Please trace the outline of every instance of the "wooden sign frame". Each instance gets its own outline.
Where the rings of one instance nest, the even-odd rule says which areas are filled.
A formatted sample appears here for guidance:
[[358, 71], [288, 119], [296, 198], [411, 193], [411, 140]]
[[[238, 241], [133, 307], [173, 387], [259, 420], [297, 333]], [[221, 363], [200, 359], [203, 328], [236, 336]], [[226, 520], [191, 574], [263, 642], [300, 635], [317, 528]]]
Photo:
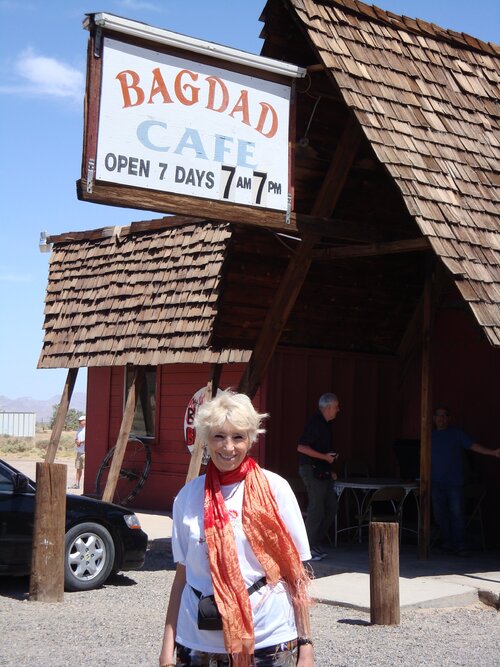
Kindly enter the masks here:
[[[107, 14], [89, 14], [85, 26], [89, 31], [84, 132], [81, 177], [77, 184], [78, 199], [97, 203], [271, 227], [289, 229], [293, 204], [293, 147], [295, 131], [295, 79], [306, 74], [302, 68], [179, 35]], [[166, 113], [170, 113], [175, 127], [176, 103], [184, 99], [186, 114], [198, 103], [200, 118], [214, 118], [219, 149], [203, 159], [216, 167], [206, 173], [204, 184], [191, 182], [185, 189], [176, 176], [185, 169], [177, 164], [168, 165], [162, 152], [168, 148], [156, 136], [154, 144], [139, 133], [144, 127], [167, 135]], [[177, 74], [173, 93], [164, 83], [161, 67], [152, 67], [155, 74], [149, 88], [141, 88], [133, 70], [126, 68], [116, 74], [110, 63], [121, 65], [121, 56], [124, 62], [152, 65], [158, 62]], [[133, 145], [156, 160], [142, 160], [149, 167], [143, 173], [147, 187], [141, 187], [137, 172], [138, 158], [106, 151], [102, 146], [116, 145], [120, 136], [125, 137], [124, 144]], [[169, 158], [174, 163], [185, 158], [188, 164], [195, 162], [203, 148], [196, 129], [188, 128], [189, 137]], [[194, 82], [189, 79], [199, 75], [187, 67], [199, 67], [212, 99], [193, 102]], [[141, 102], [152, 119], [134, 126], [133, 115]], [[248, 137], [250, 131], [255, 141], [247, 141], [235, 134], [236, 118], [240, 123], [242, 136]], [[227, 108], [227, 90], [240, 91]], [[259, 164], [274, 164], [269, 173], [259, 170]], [[120, 172], [116, 164], [118, 159], [129, 162]], [[215, 112], [226, 108], [228, 127], [227, 137], [224, 114]], [[159, 163], [167, 176], [160, 184]], [[152, 100], [165, 102], [153, 109]], [[114, 85], [113, 94], [108, 93], [110, 82]], [[109, 70], [103, 87], [105, 66]], [[257, 103], [255, 96], [260, 94], [263, 101]], [[217, 74], [205, 76], [212, 69]], [[227, 72], [227, 82], [222, 78]]]

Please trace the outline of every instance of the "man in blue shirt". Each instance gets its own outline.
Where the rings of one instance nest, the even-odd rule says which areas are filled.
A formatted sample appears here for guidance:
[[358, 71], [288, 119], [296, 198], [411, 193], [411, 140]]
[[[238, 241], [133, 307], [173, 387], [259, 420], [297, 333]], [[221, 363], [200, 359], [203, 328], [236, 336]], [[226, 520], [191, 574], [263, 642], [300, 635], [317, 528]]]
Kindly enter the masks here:
[[464, 450], [470, 450], [485, 455], [500, 457], [500, 448], [493, 450], [487, 448], [477, 443], [469, 436], [460, 429], [449, 425], [449, 409], [441, 406], [434, 411], [434, 428], [432, 432], [432, 499], [434, 516], [440, 530], [442, 549], [447, 552], [455, 552], [459, 555], [467, 555], [465, 537], [464, 502], [464, 485], [465, 481], [464, 460]]

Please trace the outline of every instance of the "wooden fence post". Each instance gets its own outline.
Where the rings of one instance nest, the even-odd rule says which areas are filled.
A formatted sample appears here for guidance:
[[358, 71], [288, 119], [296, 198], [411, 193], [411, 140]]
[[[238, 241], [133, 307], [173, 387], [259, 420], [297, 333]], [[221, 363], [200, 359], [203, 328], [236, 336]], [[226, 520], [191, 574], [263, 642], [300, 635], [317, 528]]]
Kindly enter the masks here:
[[52, 429], [50, 439], [45, 458], [45, 463], [52, 463], [54, 462], [60, 439], [66, 418], [74, 387], [78, 372], [78, 368], [69, 368], [65, 384]]
[[107, 481], [102, 497], [102, 501], [112, 502], [118, 480], [135, 414], [136, 407], [145, 371], [144, 367], [137, 367], [134, 372], [133, 380], [128, 390], [124, 412], [116, 445], [114, 454], [111, 463]]
[[370, 619], [372, 624], [389, 625], [400, 625], [399, 571], [399, 524], [395, 522], [371, 522], [369, 526], [370, 581]]
[[38, 462], [36, 466], [36, 483], [35, 509], [29, 601], [62, 602], [64, 591], [64, 557], [66, 506], [66, 480], [67, 466], [63, 464], [43, 463]]

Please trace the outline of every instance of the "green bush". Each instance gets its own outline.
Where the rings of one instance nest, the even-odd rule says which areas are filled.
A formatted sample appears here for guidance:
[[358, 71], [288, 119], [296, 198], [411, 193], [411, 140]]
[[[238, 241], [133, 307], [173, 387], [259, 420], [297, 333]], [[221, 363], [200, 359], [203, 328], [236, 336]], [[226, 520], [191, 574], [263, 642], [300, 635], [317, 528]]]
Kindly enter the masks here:
[[[79, 417], [84, 414], [80, 411], [70, 408], [67, 412], [64, 425], [64, 429], [68, 431], [74, 430], [76, 431], [79, 427]], [[54, 424], [59, 404], [55, 404], [53, 407], [53, 413], [50, 422], [50, 427], [52, 428]]]

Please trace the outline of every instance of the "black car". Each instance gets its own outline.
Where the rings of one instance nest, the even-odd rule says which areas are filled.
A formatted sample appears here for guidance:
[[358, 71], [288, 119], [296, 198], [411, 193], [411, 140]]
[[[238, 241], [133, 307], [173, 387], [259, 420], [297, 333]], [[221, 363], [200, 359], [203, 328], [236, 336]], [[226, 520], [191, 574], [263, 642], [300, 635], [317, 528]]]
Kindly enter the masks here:
[[[83, 496], [67, 494], [66, 499], [66, 523], [64, 568], [65, 586], [66, 591], [80, 591], [93, 589], [102, 585], [113, 572], [139, 569], [144, 563], [148, 537], [141, 529], [137, 516], [130, 510], [120, 506]], [[33, 481], [4, 461], [0, 460], [0, 574], [30, 574], [36, 485]]]

